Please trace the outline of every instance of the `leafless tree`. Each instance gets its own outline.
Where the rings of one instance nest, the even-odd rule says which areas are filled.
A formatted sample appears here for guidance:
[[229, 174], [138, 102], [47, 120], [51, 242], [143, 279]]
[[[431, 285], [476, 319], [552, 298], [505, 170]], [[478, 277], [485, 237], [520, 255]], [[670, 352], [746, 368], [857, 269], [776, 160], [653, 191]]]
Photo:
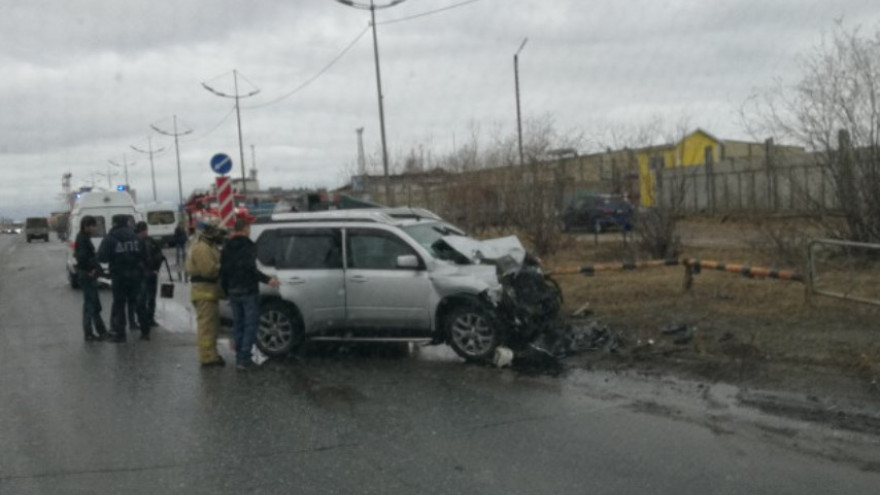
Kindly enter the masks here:
[[[838, 22], [832, 31], [811, 51], [801, 58], [802, 76], [797, 84], [789, 87], [778, 80], [774, 87], [754, 94], [743, 107], [744, 121], [751, 132], [796, 140], [815, 153], [816, 159], [833, 187], [838, 208], [844, 219], [845, 230], [838, 234], [852, 240], [868, 242], [880, 242], [880, 30], [865, 35], [859, 28], [849, 28]], [[840, 223], [828, 222], [829, 230], [834, 230]]]

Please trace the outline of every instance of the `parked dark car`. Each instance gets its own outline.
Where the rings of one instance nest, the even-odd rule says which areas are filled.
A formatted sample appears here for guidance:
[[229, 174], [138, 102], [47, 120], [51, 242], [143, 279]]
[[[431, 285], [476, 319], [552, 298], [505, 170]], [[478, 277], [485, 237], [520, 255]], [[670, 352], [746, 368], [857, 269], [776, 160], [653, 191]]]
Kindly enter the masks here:
[[601, 194], [601, 195], [582, 196], [570, 202], [563, 212], [562, 217], [562, 225], [563, 231], [569, 231], [586, 229], [592, 232], [599, 233], [611, 228], [630, 229], [633, 222], [634, 208], [622, 195]]

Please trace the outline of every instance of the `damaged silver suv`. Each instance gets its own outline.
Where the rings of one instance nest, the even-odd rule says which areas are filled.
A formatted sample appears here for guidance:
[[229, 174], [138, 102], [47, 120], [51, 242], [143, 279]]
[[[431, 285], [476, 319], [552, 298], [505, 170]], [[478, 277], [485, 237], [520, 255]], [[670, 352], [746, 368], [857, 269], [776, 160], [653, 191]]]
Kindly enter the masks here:
[[536, 261], [528, 255], [515, 236], [483, 242], [466, 237], [463, 232], [426, 210], [402, 208], [276, 214], [253, 225], [251, 235], [256, 242], [260, 269], [282, 281], [278, 290], [263, 286], [257, 347], [268, 356], [285, 355], [307, 339], [318, 341], [368, 341], [448, 343], [463, 359], [478, 361], [490, 358], [498, 346], [530, 342], [559, 314], [559, 289], [547, 283]]

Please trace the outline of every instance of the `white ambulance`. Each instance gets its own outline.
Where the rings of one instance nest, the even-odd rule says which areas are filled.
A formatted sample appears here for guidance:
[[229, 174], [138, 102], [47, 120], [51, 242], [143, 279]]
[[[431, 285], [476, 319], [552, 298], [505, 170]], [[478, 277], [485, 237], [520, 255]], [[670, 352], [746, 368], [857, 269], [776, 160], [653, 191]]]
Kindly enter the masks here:
[[170, 246], [173, 242], [174, 233], [177, 225], [181, 217], [178, 211], [176, 204], [168, 202], [155, 202], [138, 205], [138, 209], [142, 217], [148, 225], [148, 235], [158, 241], [162, 247]]
[[[116, 215], [125, 215], [129, 217], [129, 221], [133, 227], [136, 222], [143, 219], [130, 194], [125, 191], [93, 191], [79, 193], [71, 212], [69, 222], [69, 246], [66, 265], [67, 276], [71, 286], [77, 289], [78, 283], [75, 269], [76, 263], [74, 255], [76, 237], [79, 231], [82, 218], [88, 215], [95, 217], [98, 225], [98, 231], [91, 239], [96, 251], [103, 238], [112, 226], [112, 218]], [[106, 271], [107, 265], [102, 265]]]

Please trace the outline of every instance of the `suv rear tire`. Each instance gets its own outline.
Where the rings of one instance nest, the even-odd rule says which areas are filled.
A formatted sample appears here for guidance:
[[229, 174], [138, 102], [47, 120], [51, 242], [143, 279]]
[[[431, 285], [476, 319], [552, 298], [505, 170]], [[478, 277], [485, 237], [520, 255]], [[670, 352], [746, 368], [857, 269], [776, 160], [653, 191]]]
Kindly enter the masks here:
[[277, 300], [261, 303], [259, 314], [260, 318], [256, 339], [256, 344], [260, 351], [269, 356], [276, 357], [288, 354], [304, 340], [304, 330], [302, 321], [297, 311], [289, 305]]
[[499, 330], [490, 319], [486, 310], [475, 304], [460, 305], [450, 311], [445, 320], [445, 330], [450, 345], [456, 353], [467, 361], [482, 362], [489, 360], [493, 355], [500, 342]]

